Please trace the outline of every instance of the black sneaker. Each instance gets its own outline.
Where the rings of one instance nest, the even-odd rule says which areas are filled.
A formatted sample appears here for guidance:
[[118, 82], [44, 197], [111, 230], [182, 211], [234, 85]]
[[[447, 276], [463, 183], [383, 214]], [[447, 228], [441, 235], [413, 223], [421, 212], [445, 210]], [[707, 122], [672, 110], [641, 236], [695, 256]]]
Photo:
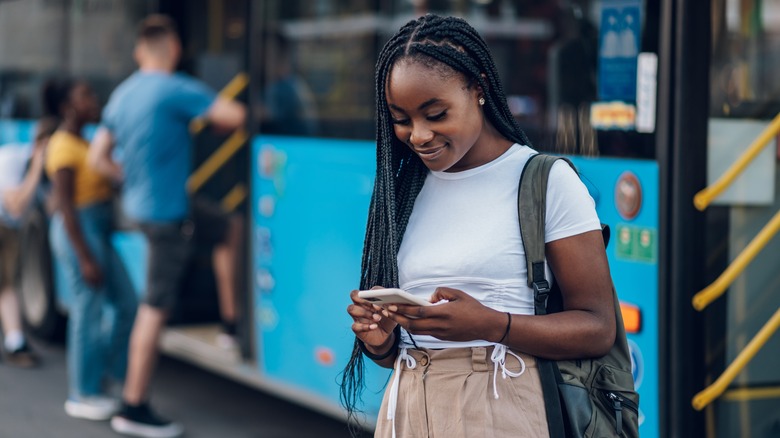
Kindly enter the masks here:
[[39, 358], [29, 347], [27, 343], [24, 343], [20, 348], [13, 351], [4, 351], [4, 360], [9, 364], [21, 368], [33, 368], [38, 366], [40, 362]]
[[121, 409], [111, 420], [111, 427], [115, 432], [126, 435], [147, 438], [174, 438], [183, 435], [183, 427], [178, 424], [162, 418], [155, 414], [151, 409], [147, 402], [137, 406], [131, 406], [124, 402]]

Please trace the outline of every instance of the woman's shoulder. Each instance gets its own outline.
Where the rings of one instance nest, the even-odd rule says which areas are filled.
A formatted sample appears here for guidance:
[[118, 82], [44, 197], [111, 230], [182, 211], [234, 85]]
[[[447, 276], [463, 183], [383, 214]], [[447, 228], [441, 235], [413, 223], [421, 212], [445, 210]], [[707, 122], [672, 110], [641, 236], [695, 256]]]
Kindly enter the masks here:
[[66, 167], [72, 168], [79, 167], [86, 158], [88, 143], [80, 137], [64, 131], [57, 131], [51, 137], [48, 144], [46, 153], [45, 166], [48, 173], [52, 174], [61, 168]]
[[49, 151], [62, 149], [81, 148], [88, 145], [85, 139], [66, 131], [57, 130], [50, 138], [47, 148]]
[[526, 145], [515, 143], [509, 147], [509, 149], [501, 156], [492, 163], [495, 165], [503, 165], [503, 167], [522, 170], [528, 160], [538, 152]]

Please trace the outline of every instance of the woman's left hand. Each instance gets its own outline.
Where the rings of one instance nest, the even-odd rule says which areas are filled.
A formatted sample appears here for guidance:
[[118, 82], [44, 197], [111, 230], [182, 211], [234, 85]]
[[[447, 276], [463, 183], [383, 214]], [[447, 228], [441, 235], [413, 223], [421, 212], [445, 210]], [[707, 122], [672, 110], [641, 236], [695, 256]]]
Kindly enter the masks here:
[[442, 340], [453, 341], [468, 341], [477, 339], [491, 341], [496, 341], [501, 337], [505, 328], [501, 322], [507, 318], [504, 314], [487, 307], [463, 291], [439, 286], [431, 297], [431, 302], [436, 303], [443, 300], [448, 301], [430, 306], [420, 306], [396, 304], [387, 306], [383, 312], [385, 316], [395, 321], [413, 335], [430, 335]]

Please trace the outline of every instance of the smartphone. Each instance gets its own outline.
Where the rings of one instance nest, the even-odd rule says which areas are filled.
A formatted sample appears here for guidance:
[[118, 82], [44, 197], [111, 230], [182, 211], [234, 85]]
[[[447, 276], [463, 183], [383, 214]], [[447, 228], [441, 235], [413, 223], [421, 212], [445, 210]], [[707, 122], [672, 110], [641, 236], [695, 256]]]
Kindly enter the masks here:
[[359, 291], [359, 297], [378, 305], [399, 304], [405, 304], [423, 306], [429, 306], [433, 305], [432, 303], [409, 293], [403, 290], [395, 288], [388, 288], [384, 289], [376, 289]]

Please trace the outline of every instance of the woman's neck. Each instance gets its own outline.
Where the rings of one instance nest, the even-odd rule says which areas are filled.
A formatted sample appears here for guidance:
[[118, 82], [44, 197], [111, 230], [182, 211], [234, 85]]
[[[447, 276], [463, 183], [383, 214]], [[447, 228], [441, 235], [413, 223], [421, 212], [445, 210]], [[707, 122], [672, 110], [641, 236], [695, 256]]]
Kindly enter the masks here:
[[64, 119], [59, 128], [69, 133], [80, 137], [85, 124], [83, 121], [79, 121], [70, 119]]

